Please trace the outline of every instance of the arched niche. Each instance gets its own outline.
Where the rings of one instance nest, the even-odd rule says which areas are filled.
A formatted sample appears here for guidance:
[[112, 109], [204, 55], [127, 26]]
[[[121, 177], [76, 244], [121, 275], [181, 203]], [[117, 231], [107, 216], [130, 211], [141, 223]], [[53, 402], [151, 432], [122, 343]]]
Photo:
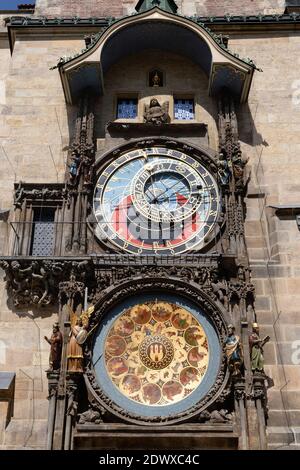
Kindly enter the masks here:
[[201, 67], [209, 78], [208, 94], [212, 96], [217, 95], [225, 86], [240, 102], [245, 102], [247, 99], [255, 67], [234, 55], [218, 43], [215, 36], [204, 27], [184, 17], [172, 14], [155, 7], [151, 10], [116, 21], [103, 33], [93, 45], [75, 57], [59, 63], [59, 68], [67, 103], [74, 103], [84, 89], [89, 88], [96, 94], [101, 95], [105, 93], [104, 75], [111, 66], [122, 58], [149, 49], [157, 49], [176, 53], [188, 57]]

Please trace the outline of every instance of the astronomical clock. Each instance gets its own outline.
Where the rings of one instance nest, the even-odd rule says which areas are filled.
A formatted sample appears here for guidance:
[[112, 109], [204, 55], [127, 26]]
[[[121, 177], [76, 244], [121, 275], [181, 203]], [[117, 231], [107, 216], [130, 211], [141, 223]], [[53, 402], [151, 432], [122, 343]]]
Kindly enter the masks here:
[[[66, 98], [78, 111], [68, 155], [64, 183], [34, 185], [21, 183], [15, 187], [15, 205], [19, 225], [14, 248], [17, 259], [3, 263], [15, 308], [25, 305], [41, 308], [58, 305], [58, 322], [53, 329], [49, 371], [49, 413], [47, 444], [48, 449], [110, 449], [134, 449], [143, 446], [159, 449], [250, 448], [257, 438], [256, 448], [264, 448], [267, 413], [265, 374], [258, 374], [251, 360], [255, 334], [249, 344], [251, 324], [256, 321], [254, 292], [244, 236], [245, 202], [248, 174], [238, 135], [237, 100], [244, 100], [253, 69], [216, 43], [217, 34], [209, 38], [207, 28], [158, 8], [149, 10], [145, 7], [142, 13], [108, 24], [105, 33], [89, 37], [86, 50], [74, 58], [61, 59], [58, 65]], [[118, 96], [116, 89], [106, 96], [99, 70], [100, 50], [103, 78], [114, 59], [126, 51], [142, 42], [140, 51], [156, 41], [152, 26], [159, 37], [166, 38], [178, 30], [182, 52], [188, 43], [187, 58], [193, 50], [206, 69], [212, 71], [209, 80], [211, 107], [219, 115], [216, 123], [210, 114], [210, 125], [200, 122], [198, 110], [205, 110], [195, 90], [184, 97], [167, 94], [166, 84], [172, 77], [172, 71], [156, 69], [152, 62], [143, 80], [149, 85], [144, 95]], [[143, 20], [148, 14], [151, 27]], [[156, 43], [158, 50], [163, 43], [162, 39]], [[206, 65], [217, 57], [219, 62]], [[111, 121], [103, 123], [109, 114]], [[204, 79], [204, 71], [197, 83]]]
[[[91, 102], [87, 96], [86, 114], [79, 114], [78, 127], [81, 131], [79, 141], [85, 141], [87, 150], [80, 156], [82, 146], [72, 153], [69, 160], [68, 201], [65, 207], [66, 229], [62, 235], [66, 252], [79, 255], [79, 259], [64, 263], [70, 278], [59, 283], [59, 297], [65, 325], [69, 325], [69, 339], [65, 347], [65, 370], [68, 412], [61, 410], [57, 395], [60, 386], [61, 374], [51, 370], [48, 374], [50, 392], [54, 390], [53, 412], [56, 421], [60, 419], [68, 436], [63, 439], [76, 449], [105, 448], [113, 441], [116, 448], [139, 448], [135, 432], [155, 448], [230, 448], [247, 447], [245, 404], [246, 383], [245, 376], [251, 368], [247, 338], [243, 329], [247, 327], [249, 314], [254, 321], [254, 289], [247, 264], [243, 231], [244, 211], [244, 165], [239, 152], [228, 158], [230, 148], [239, 148], [237, 143], [229, 145], [226, 139], [225, 124], [220, 129], [220, 141], [225, 142], [220, 154], [176, 138], [162, 137], [156, 134], [174, 132], [171, 124], [165, 122], [151, 127], [152, 138], [131, 139], [103, 154], [94, 152], [89, 143], [92, 139], [88, 129], [93, 129], [90, 112]], [[49, 435], [49, 448], [55, 448], [56, 423]], [[134, 132], [150, 132], [146, 124], [132, 124]], [[257, 380], [257, 390], [264, 391], [263, 380]], [[119, 123], [109, 126], [119, 131]]]
[[[125, 277], [119, 286], [110, 290], [107, 298], [102, 297], [103, 322], [97, 320], [102, 314], [92, 315], [90, 327], [94, 329], [88, 366], [87, 382], [102, 407], [112, 413], [118, 419], [137, 424], [185, 422], [205, 409], [207, 404], [223, 393], [226, 383], [226, 368], [222, 352], [226, 323], [221, 312], [213, 311], [214, 307], [208, 296], [178, 276], [178, 268], [167, 263], [159, 269], [151, 265], [140, 266], [130, 280]], [[121, 148], [116, 159], [109, 155], [100, 163], [93, 193], [93, 213], [95, 220], [95, 235], [99, 244], [112, 251], [141, 260], [176, 260], [179, 255], [203, 253], [209, 251], [208, 246], [220, 237], [222, 228], [221, 217], [224, 201], [215, 163], [203, 152], [180, 144], [169, 146], [164, 139], [152, 139], [152, 145]], [[199, 277], [210, 276], [210, 270], [200, 262]]]

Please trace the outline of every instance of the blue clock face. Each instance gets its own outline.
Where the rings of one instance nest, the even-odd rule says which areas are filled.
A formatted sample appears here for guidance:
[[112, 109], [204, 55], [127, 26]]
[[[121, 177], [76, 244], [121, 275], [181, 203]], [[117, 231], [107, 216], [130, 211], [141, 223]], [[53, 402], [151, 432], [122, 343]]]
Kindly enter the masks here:
[[[164, 171], [157, 173], [150, 177], [144, 187], [144, 191], [147, 203], [151, 206], [159, 211], [173, 213], [185, 205], [189, 199], [188, 198], [190, 194], [190, 187], [186, 179], [174, 172]], [[183, 198], [187, 199], [183, 203]], [[178, 197], [180, 194], [182, 198]]]
[[96, 187], [94, 197], [94, 212], [98, 223], [96, 234], [99, 239], [108, 239], [118, 247], [128, 252], [138, 254], [178, 254], [193, 249], [199, 249], [203, 247], [205, 240], [217, 221], [220, 209], [220, 198], [215, 180], [203, 165], [190, 156], [179, 151], [162, 147], [155, 147], [130, 151], [115, 160], [100, 174]]

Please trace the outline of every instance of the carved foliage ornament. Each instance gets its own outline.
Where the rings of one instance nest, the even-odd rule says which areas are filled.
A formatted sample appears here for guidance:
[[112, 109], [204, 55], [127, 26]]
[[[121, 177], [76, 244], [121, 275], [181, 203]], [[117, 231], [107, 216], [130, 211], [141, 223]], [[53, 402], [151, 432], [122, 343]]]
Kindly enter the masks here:
[[24, 184], [20, 182], [18, 186], [19, 187], [15, 187], [14, 200], [14, 204], [15, 208], [21, 208], [24, 201], [25, 200], [32, 202], [41, 200], [62, 202], [65, 198], [65, 200], [69, 198], [68, 192], [64, 185], [50, 185], [37, 188], [33, 188], [32, 185]]
[[83, 293], [85, 283], [90, 275], [92, 278], [94, 273], [91, 264], [87, 261], [65, 261], [35, 260], [29, 261], [28, 260], [0, 260], [0, 266], [5, 270], [6, 276], [6, 288], [10, 293], [15, 307], [21, 307], [27, 305], [32, 305], [38, 307], [44, 307], [57, 302], [59, 293], [71, 297], [77, 293]]

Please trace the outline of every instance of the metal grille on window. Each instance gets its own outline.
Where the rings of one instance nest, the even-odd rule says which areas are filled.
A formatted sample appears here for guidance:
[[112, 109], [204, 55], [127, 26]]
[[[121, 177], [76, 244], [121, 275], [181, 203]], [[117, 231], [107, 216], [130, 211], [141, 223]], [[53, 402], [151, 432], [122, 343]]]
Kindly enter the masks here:
[[137, 99], [118, 99], [117, 112], [117, 118], [120, 119], [120, 118], [127, 119], [132, 119], [137, 117]]
[[194, 119], [195, 115], [194, 110], [194, 100], [192, 99], [175, 99], [174, 102], [174, 113], [175, 119], [180, 120], [190, 120]]
[[51, 208], [38, 208], [34, 210], [34, 222], [32, 235], [31, 254], [33, 256], [52, 256], [54, 253], [55, 229], [54, 218], [55, 214], [55, 210]]

